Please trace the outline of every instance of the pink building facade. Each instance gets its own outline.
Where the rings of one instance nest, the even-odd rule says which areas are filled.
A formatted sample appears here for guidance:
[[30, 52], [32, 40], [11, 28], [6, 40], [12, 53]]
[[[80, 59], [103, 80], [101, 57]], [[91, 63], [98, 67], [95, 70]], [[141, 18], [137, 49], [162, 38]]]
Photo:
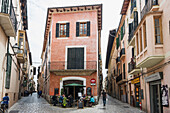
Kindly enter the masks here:
[[[101, 66], [99, 56], [101, 54], [100, 45], [99, 38], [100, 40], [101, 22], [101, 17], [102, 5], [91, 5], [87, 6], [79, 6], [67, 7], [49, 8], [48, 11], [46, 27], [42, 56], [42, 64], [43, 62], [42, 71], [42, 76], [44, 77], [43, 92], [46, 99], [49, 100], [49, 97], [55, 94], [59, 95], [64, 94], [67, 96], [71, 94], [75, 99], [80, 95], [77, 94], [82, 94], [93, 95], [97, 99], [99, 91], [99, 86], [101, 73], [99, 67]], [[90, 83], [92, 78], [96, 80], [95, 84]]]

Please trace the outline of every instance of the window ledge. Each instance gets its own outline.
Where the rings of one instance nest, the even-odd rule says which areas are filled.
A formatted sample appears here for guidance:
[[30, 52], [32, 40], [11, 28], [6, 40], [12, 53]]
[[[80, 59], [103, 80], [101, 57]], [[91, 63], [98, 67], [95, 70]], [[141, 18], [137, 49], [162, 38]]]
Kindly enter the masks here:
[[57, 37], [57, 39], [68, 39], [70, 37]]
[[78, 36], [80, 37], [76, 37], [79, 38], [89, 38], [89, 36]]

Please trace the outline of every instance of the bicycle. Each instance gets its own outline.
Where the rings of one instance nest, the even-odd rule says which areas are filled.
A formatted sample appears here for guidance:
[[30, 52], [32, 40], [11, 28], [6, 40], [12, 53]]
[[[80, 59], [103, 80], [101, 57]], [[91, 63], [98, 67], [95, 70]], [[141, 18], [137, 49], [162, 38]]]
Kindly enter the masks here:
[[8, 110], [6, 106], [3, 102], [4, 101], [0, 101], [0, 113], [8, 113]]

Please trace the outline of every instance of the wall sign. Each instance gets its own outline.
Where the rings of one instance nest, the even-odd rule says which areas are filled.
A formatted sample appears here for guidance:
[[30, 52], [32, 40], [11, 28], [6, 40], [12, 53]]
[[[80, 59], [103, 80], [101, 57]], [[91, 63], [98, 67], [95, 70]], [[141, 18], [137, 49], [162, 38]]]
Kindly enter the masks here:
[[167, 107], [169, 107], [169, 103], [168, 92], [168, 85], [164, 85], [161, 87], [162, 99], [162, 106]]
[[90, 81], [92, 83], [96, 83], [96, 81], [93, 77]]
[[145, 77], [145, 81], [148, 82], [154, 81], [158, 80], [163, 79], [163, 72], [159, 72], [155, 73], [149, 76]]

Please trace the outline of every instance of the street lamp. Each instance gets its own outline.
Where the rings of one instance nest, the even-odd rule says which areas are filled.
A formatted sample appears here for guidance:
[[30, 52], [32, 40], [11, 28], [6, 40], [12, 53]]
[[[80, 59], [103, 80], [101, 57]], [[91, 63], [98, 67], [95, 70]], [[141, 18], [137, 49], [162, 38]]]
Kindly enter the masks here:
[[14, 56], [16, 54], [18, 54], [18, 50], [20, 49], [18, 45], [17, 44], [16, 42], [15, 45], [12, 47], [14, 52]]

